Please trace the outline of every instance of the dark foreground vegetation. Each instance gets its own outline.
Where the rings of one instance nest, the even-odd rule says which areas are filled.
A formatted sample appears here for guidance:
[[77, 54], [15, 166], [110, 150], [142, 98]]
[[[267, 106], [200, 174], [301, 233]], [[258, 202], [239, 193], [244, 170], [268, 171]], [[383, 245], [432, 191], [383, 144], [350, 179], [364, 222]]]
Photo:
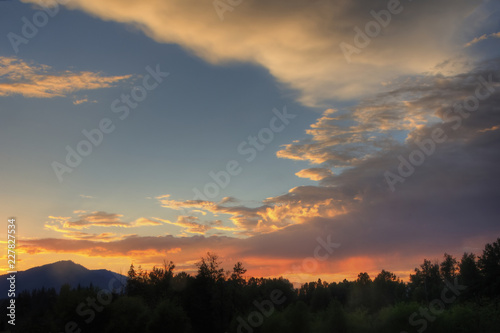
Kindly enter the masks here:
[[[149, 273], [131, 265], [127, 285], [120, 291], [98, 290], [92, 287], [82, 288], [62, 287], [60, 291], [44, 289], [21, 293], [16, 300], [16, 331], [29, 333], [42, 332], [197, 332], [216, 333], [233, 332], [311, 333], [358, 332], [440, 332], [466, 333], [500, 332], [500, 238], [492, 244], [487, 244], [479, 257], [466, 252], [459, 261], [446, 253], [441, 263], [425, 260], [410, 276], [410, 282], [404, 283], [393, 274], [384, 270], [372, 279], [367, 273], [360, 273], [357, 280], [329, 283], [320, 280], [307, 283], [297, 289], [286, 279], [243, 278], [246, 271], [240, 262], [235, 265], [232, 272], [224, 272], [217, 256], [210, 253], [198, 263], [198, 273], [194, 277], [183, 272], [175, 273], [173, 262], [164, 263], [162, 268], [154, 267]], [[6, 318], [1, 318], [1, 330], [9, 329]]]

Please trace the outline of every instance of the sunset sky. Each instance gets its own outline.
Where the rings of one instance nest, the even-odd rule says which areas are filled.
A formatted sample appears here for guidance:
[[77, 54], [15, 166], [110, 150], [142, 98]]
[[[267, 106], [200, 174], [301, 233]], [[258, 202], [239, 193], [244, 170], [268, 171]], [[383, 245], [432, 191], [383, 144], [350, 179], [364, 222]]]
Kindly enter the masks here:
[[[374, 274], [386, 268], [407, 281], [409, 272], [425, 259], [440, 260], [445, 251], [459, 257], [465, 251], [480, 254], [484, 244], [500, 237], [500, 2], [484, 0], [388, 0], [167, 0], [25, 0], [0, 2], [0, 205], [4, 223], [0, 241], [6, 245], [7, 218], [17, 218], [18, 271], [60, 260], [72, 260], [90, 269], [107, 268], [125, 275], [131, 263], [147, 269], [171, 259], [180, 271], [194, 272], [196, 262], [208, 251], [218, 253], [228, 269], [241, 260], [251, 276], [285, 276], [294, 281], [354, 279], [361, 270]], [[7, 255], [2, 256], [0, 271], [7, 271]]]

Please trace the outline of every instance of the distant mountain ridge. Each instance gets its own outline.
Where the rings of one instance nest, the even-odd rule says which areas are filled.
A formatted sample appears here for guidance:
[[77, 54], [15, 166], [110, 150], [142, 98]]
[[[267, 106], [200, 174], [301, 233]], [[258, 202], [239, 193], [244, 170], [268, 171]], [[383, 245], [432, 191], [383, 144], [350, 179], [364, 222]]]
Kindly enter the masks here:
[[[94, 270], [90, 270], [81, 265], [77, 264], [70, 260], [66, 261], [60, 261], [53, 263], [31, 268], [24, 271], [19, 271], [16, 275], [16, 293], [18, 294], [25, 290], [29, 290], [45, 288], [55, 288], [58, 293], [62, 285], [68, 284], [72, 287], [76, 287], [79, 285], [83, 287], [87, 287], [91, 284], [95, 287], [102, 289], [109, 289], [109, 285], [113, 278], [117, 280], [114, 284], [114, 288], [118, 289], [120, 285], [125, 286], [127, 278], [124, 276], [105, 269]], [[0, 276], [0, 290], [8, 290], [8, 280], [9, 274]]]

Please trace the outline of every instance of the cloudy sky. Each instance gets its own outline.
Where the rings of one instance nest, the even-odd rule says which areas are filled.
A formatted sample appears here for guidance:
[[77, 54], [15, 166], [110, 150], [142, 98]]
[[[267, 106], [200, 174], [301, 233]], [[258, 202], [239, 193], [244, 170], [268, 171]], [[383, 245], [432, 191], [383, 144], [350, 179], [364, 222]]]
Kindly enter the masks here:
[[[445, 251], [460, 256], [464, 251], [480, 253], [481, 247], [499, 237], [500, 161], [500, 3], [494, 1], [462, 0], [411, 1], [407, 0], [222, 0], [210, 1], [188, 0], [26, 0], [0, 2], [0, 103], [1, 209], [5, 227], [1, 242], [6, 243], [7, 218], [17, 218], [18, 270], [61, 260], [72, 260], [92, 269], [106, 268], [125, 274], [131, 263], [148, 268], [171, 259], [180, 270], [193, 272], [195, 262], [209, 250], [220, 255], [228, 267], [241, 260], [253, 276], [287, 276], [295, 282], [321, 278], [331, 281], [354, 278], [361, 270], [374, 274], [385, 268], [403, 278], [425, 258], [438, 261]], [[5, 255], [0, 268], [7, 271]]]

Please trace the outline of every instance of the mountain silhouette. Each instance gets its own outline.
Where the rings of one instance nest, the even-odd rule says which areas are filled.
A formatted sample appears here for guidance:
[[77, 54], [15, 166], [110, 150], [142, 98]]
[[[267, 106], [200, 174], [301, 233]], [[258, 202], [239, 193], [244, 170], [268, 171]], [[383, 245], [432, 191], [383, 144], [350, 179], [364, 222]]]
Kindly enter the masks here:
[[[45, 288], [55, 288], [58, 293], [62, 285], [68, 284], [72, 287], [80, 286], [85, 287], [92, 285], [101, 289], [109, 289], [109, 285], [113, 278], [118, 280], [113, 282], [115, 290], [126, 284], [126, 277], [122, 275], [104, 269], [94, 270], [90, 270], [81, 265], [77, 264], [70, 260], [53, 263], [31, 268], [25, 271], [19, 271], [16, 275], [16, 293], [18, 294], [25, 290], [29, 290]], [[0, 290], [9, 290], [9, 282], [7, 278], [10, 274], [0, 276]]]

